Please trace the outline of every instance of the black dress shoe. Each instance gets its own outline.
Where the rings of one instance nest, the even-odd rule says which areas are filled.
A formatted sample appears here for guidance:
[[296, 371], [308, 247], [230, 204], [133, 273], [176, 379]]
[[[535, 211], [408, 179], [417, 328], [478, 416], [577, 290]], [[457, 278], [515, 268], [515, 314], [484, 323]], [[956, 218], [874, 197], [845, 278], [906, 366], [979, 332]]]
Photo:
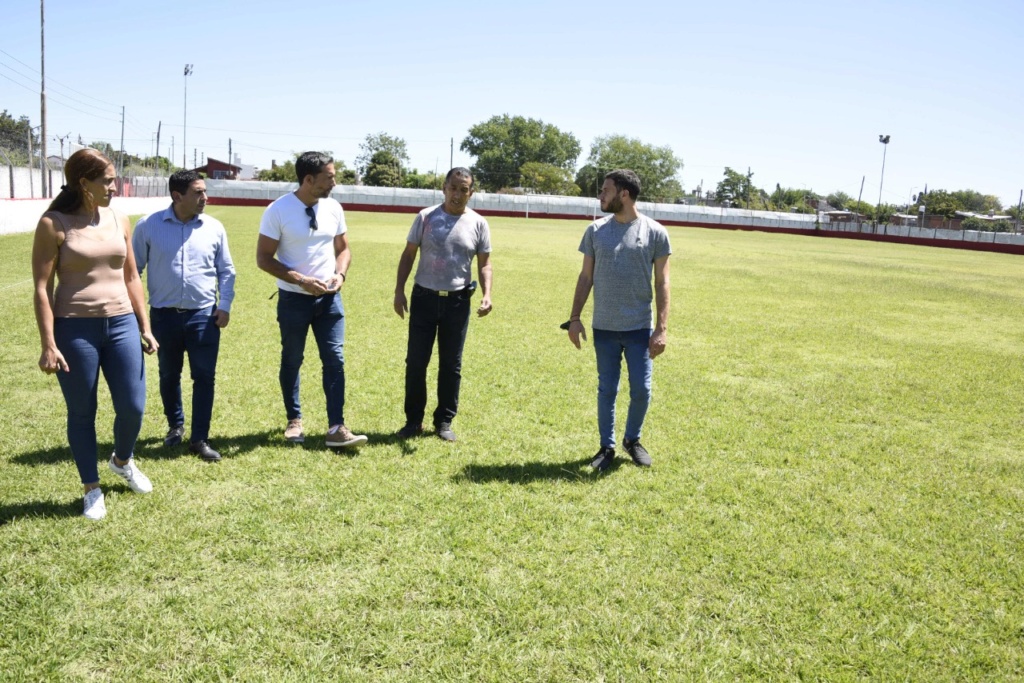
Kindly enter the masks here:
[[456, 435], [451, 427], [451, 423], [447, 422], [443, 422], [436, 425], [436, 434], [441, 439], [448, 442], [456, 442]]
[[189, 451], [198, 455], [203, 460], [207, 462], [219, 462], [221, 459], [221, 455], [209, 445], [208, 441], [199, 441], [190, 443]]
[[182, 442], [184, 431], [183, 424], [170, 428], [164, 440], [164, 446], [169, 448], [170, 447], [176, 446]]
[[423, 428], [422, 424], [408, 423], [400, 429], [396, 434], [397, 437], [401, 439], [410, 439], [418, 436], [423, 433]]

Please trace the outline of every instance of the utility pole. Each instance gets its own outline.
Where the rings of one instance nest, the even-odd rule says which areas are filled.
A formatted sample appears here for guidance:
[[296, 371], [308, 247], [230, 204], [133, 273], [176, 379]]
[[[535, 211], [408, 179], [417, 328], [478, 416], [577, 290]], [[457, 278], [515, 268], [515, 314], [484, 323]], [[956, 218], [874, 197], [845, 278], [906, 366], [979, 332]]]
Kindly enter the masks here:
[[29, 173], [30, 194], [30, 198], [34, 198], [32, 159], [32, 130], [35, 129], [30, 127], [28, 131], [28, 151]]
[[65, 163], [64, 150], [64, 141], [70, 138], [71, 133], [70, 132], [65, 136], [54, 136], [60, 141], [61, 149], [61, 170], [62, 184], [66, 183], [66, 179], [64, 175], [64, 167]]
[[160, 138], [162, 123], [162, 121], [158, 121], [158, 129], [156, 135], [156, 160], [158, 175], [160, 175], [159, 151], [160, 147]]
[[41, 98], [41, 157], [40, 161], [41, 173], [41, 189], [43, 198], [48, 197], [48, 182], [46, 170], [47, 142], [47, 130], [46, 123], [47, 119], [45, 85], [45, 34], [44, 25], [45, 19], [44, 0], [40, 0], [40, 31], [41, 53], [41, 90], [40, 94]]
[[862, 182], [860, 187], [860, 191], [858, 195], [858, 200], [856, 210], [858, 226], [858, 233], [861, 231], [860, 208], [864, 184], [865, 182], [866, 176], [862, 176]]
[[174, 151], [175, 147], [174, 142], [174, 136], [172, 136], [171, 139], [171, 150], [169, 158], [169, 174], [170, 172], [171, 159], [173, 159], [174, 155]]
[[1018, 213], [1016, 233], [1021, 231], [1021, 224], [1022, 218], [1024, 218], [1021, 214], [1022, 206], [1024, 206], [1024, 190], [1022, 190], [1020, 196], [1018, 206]]
[[124, 129], [125, 111], [125, 107], [122, 105], [121, 120], [121, 136], [119, 154], [119, 160], [118, 162], [119, 168], [118, 177], [122, 176], [124, 167], [123, 163], [124, 153]]
[[229, 164], [233, 164], [232, 149], [232, 140], [233, 139], [229, 138], [229, 147], [228, 162]]
[[455, 139], [451, 138], [450, 147], [450, 163], [449, 170], [454, 167], [453, 160], [454, 144], [454, 140]]
[[194, 148], [193, 168], [198, 168], [198, 162], [197, 164], [198, 155], [197, 150], [198, 149]]

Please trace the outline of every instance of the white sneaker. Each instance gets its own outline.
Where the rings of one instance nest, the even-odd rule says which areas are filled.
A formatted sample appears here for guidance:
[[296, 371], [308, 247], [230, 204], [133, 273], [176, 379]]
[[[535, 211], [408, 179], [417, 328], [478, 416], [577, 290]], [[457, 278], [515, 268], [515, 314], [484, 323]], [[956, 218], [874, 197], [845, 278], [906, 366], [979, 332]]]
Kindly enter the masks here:
[[126, 464], [122, 467], [117, 465], [113, 453], [108, 463], [110, 470], [123, 478], [134, 492], [143, 494], [150, 493], [153, 489], [152, 483], [146, 475], [142, 473], [136, 465], [134, 459], [130, 458]]
[[106, 515], [106, 510], [104, 496], [100, 488], [95, 488], [86, 492], [84, 498], [84, 515], [87, 519], [94, 520], [102, 520]]

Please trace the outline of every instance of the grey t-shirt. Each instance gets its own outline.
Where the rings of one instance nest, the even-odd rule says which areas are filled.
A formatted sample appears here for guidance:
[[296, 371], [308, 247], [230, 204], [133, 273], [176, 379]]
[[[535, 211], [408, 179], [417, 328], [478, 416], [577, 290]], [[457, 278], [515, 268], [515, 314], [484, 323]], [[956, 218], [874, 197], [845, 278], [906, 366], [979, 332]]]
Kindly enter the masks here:
[[578, 251], [594, 259], [593, 293], [594, 305], [592, 326], [596, 329], [615, 331], [626, 331], [652, 328], [652, 287], [653, 265], [655, 261], [672, 253], [667, 231], [661, 224], [643, 215], [638, 215], [637, 219], [628, 224], [619, 223], [613, 216], [608, 216], [591, 224], [586, 230]]
[[453, 216], [443, 210], [443, 204], [423, 209], [415, 218], [406, 241], [418, 246], [421, 253], [414, 280], [420, 286], [435, 290], [455, 291], [466, 287], [472, 280], [471, 266], [474, 255], [491, 252], [491, 247], [488, 222], [482, 216], [469, 208], [461, 216]]

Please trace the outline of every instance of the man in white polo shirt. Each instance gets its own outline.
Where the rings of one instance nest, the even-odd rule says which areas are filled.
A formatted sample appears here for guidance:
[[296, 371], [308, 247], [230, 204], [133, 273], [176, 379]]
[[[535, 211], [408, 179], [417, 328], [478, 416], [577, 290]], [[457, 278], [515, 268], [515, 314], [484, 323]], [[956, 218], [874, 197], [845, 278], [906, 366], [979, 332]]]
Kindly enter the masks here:
[[329, 196], [335, 184], [335, 167], [331, 156], [318, 152], [304, 152], [294, 163], [300, 188], [275, 200], [263, 213], [257, 247], [257, 266], [278, 279], [277, 316], [281, 334], [282, 352], [279, 378], [288, 421], [285, 431], [286, 440], [297, 443], [305, 441], [299, 395], [300, 383], [299, 377], [308, 330], [312, 328], [322, 363], [322, 382], [325, 395], [329, 428], [325, 440], [327, 447], [355, 447], [366, 443], [367, 436], [354, 434], [344, 423], [345, 386], [344, 355], [345, 315], [340, 291], [344, 284], [351, 258], [343, 209], [340, 204]]

